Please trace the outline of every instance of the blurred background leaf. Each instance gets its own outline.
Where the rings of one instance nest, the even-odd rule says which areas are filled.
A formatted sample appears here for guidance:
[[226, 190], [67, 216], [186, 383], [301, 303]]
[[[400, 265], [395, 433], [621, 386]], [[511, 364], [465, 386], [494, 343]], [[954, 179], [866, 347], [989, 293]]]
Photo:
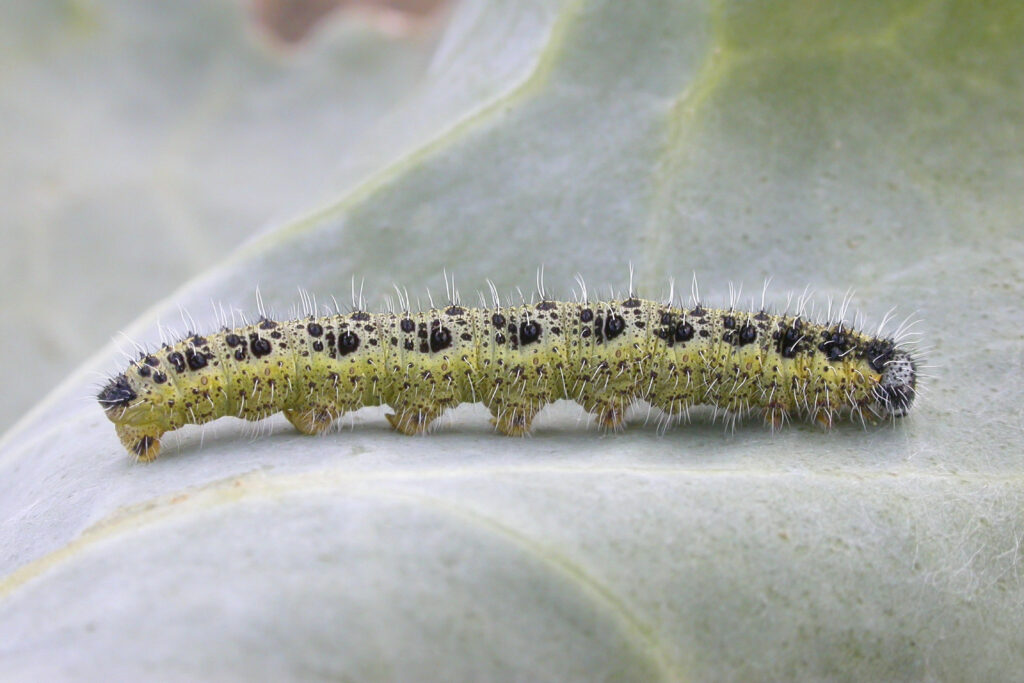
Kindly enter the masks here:
[[[99, 346], [106, 343], [157, 298], [218, 261], [259, 228], [294, 211], [334, 185], [326, 180], [352, 165], [375, 163], [352, 152], [365, 132], [415, 89], [428, 66], [437, 32], [415, 23], [397, 24], [391, 11], [385, 35], [366, 13], [323, 15], [331, 3], [259, 3], [252, 19], [240, 3], [187, 1], [170, 4], [79, 0], [3, 3], [0, 7], [0, 182], [4, 201], [0, 285], [5, 294], [0, 336], [16, 358], [0, 401], [0, 429], [5, 428]], [[320, 12], [320, 23], [307, 25]]]

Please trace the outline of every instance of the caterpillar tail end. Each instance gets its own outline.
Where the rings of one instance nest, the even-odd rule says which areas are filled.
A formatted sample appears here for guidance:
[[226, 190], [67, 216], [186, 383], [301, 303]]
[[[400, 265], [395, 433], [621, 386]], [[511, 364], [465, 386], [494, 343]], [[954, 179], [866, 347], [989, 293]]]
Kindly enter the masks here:
[[139, 461], [150, 462], [156, 459], [160, 453], [161, 447], [159, 438], [164, 431], [154, 428], [142, 428], [121, 424], [116, 424], [115, 429], [122, 443], [128, 452], [136, 456]]

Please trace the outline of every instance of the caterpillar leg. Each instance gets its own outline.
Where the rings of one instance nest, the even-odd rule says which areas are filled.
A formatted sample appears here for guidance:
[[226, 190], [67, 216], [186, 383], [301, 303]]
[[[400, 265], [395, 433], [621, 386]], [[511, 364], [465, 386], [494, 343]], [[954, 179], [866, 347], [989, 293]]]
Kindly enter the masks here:
[[425, 433], [429, 428], [430, 424], [440, 415], [440, 411], [427, 413], [416, 411], [410, 412], [401, 412], [397, 414], [387, 414], [386, 416], [389, 422], [395, 430], [407, 435], [413, 435]]
[[868, 406], [862, 409], [858, 409], [857, 414], [862, 421], [866, 424], [875, 425], [881, 424], [883, 420], [883, 416], [880, 415], [871, 408], [871, 406]]
[[788, 418], [788, 413], [783, 406], [771, 404], [764, 410], [764, 420], [765, 424], [769, 425], [773, 432], [780, 431]]
[[297, 430], [304, 434], [313, 435], [319, 434], [328, 429], [337, 417], [329, 412], [320, 410], [287, 410], [283, 412], [285, 416]]
[[159, 438], [164, 431], [156, 427], [138, 427], [121, 424], [116, 424], [115, 429], [124, 447], [131, 453], [135, 454], [139, 461], [148, 462], [155, 460], [160, 452], [160, 443]]
[[509, 436], [526, 436], [531, 430], [532, 421], [538, 411], [518, 407], [510, 410], [503, 410], [491, 420], [492, 424], [503, 434]]
[[618, 430], [623, 428], [625, 424], [627, 406], [623, 404], [617, 405], [609, 404], [599, 405], [591, 412], [595, 414], [596, 421], [599, 426], [606, 430]]

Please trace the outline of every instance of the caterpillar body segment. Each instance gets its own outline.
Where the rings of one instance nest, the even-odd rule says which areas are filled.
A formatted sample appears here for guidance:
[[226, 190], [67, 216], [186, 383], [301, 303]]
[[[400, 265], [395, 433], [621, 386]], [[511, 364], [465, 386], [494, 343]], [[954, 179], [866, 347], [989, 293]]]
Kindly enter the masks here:
[[393, 412], [386, 416], [395, 429], [406, 434], [422, 433], [445, 411], [464, 402], [481, 402], [490, 410], [497, 430], [508, 435], [526, 435], [536, 414], [547, 404], [563, 398], [578, 402], [606, 428], [620, 427], [631, 404], [643, 398], [672, 417], [684, 414], [692, 406], [709, 405], [732, 417], [758, 412], [775, 429], [791, 419], [804, 418], [830, 425], [836, 420], [903, 417], [914, 401], [917, 371], [913, 354], [890, 339], [869, 336], [838, 322], [816, 323], [798, 316], [696, 306], [686, 309], [632, 297], [624, 300], [581, 303], [546, 300], [523, 306], [468, 308], [456, 305], [417, 312], [355, 313], [281, 321], [263, 319], [255, 324], [206, 335], [193, 335], [136, 360], [102, 389], [98, 398], [126, 449], [143, 461], [157, 457], [162, 434], [188, 424], [202, 424], [227, 415], [256, 421], [281, 411], [301, 433], [316, 434], [328, 429], [339, 416], [364, 406], [387, 404]]

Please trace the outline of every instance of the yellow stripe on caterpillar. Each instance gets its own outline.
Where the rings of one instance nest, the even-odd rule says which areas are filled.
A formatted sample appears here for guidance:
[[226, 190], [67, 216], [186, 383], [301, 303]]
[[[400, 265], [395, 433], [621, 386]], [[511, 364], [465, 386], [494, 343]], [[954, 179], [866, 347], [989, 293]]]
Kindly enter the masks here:
[[256, 421], [281, 411], [300, 432], [312, 435], [326, 430], [339, 416], [362, 407], [386, 404], [395, 412], [387, 416], [394, 429], [406, 434], [422, 433], [445, 411], [464, 402], [482, 402], [492, 413], [497, 430], [509, 435], [527, 434], [537, 413], [547, 404], [563, 398], [578, 402], [606, 428], [619, 428], [630, 405], [641, 399], [675, 417], [693, 406], [710, 405], [735, 417], [758, 411], [774, 429], [793, 417], [831, 424], [838, 419], [892, 418], [905, 416], [914, 400], [918, 373], [913, 352], [892, 339], [870, 336], [839, 322], [814, 322], [797, 315], [696, 306], [686, 309], [632, 297], [623, 300], [586, 303], [547, 300], [527, 305], [471, 309], [458, 305], [418, 312], [353, 313], [278, 322], [264, 318], [254, 324], [203, 336], [193, 335], [138, 359], [101, 389], [98, 399], [126, 449], [143, 461], [157, 457], [162, 434], [189, 424], [203, 424], [227, 415]]

